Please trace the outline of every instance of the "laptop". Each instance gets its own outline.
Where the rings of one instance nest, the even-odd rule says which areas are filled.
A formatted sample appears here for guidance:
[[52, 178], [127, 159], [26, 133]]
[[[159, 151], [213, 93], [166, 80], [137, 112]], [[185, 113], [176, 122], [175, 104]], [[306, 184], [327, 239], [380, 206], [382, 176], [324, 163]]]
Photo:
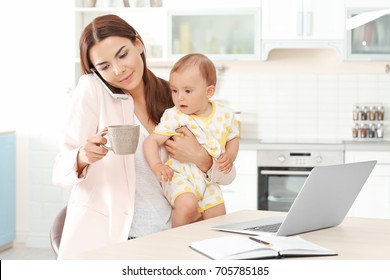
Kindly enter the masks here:
[[363, 186], [368, 178], [377, 162], [377, 160], [371, 161], [359, 162], [336, 165], [322, 166], [314, 167], [307, 178], [304, 184], [293, 203], [287, 215], [260, 219], [237, 223], [221, 225], [211, 228], [216, 230], [254, 235], [268, 235], [287, 236], [336, 226], [340, 224], [344, 219]]

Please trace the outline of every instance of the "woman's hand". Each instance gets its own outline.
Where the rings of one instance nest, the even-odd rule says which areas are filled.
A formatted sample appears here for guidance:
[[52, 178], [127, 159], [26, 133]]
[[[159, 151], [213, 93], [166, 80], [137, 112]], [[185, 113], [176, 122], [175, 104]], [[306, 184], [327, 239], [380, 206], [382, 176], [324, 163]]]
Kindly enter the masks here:
[[77, 159], [77, 170], [79, 175], [85, 167], [103, 158], [107, 154], [108, 150], [100, 145], [107, 144], [107, 139], [103, 135], [107, 132], [107, 128], [104, 128], [101, 132], [87, 139], [86, 143], [80, 148]]
[[191, 162], [197, 165], [203, 172], [207, 172], [210, 168], [212, 164], [212, 159], [207, 150], [202, 147], [198, 142], [196, 138], [190, 130], [186, 127], [182, 127], [176, 130], [177, 132], [182, 134], [182, 136], [174, 136], [170, 139], [165, 142], [166, 149], [169, 155], [170, 156], [178, 161]]

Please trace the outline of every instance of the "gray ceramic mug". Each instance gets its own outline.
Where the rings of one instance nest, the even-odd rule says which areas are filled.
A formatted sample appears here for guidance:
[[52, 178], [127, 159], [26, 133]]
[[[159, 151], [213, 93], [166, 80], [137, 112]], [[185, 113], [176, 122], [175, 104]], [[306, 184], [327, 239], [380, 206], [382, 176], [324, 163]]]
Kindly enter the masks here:
[[111, 146], [103, 145], [102, 146], [118, 155], [125, 155], [134, 154], [137, 148], [140, 128], [139, 125], [113, 125], [108, 127], [108, 131], [102, 135], [107, 134], [110, 142]]

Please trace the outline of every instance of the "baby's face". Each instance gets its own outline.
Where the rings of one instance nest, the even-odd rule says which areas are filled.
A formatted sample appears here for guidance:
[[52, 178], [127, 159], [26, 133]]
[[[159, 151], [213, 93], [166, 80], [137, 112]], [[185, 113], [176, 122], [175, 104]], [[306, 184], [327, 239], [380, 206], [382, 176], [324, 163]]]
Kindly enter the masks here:
[[211, 106], [209, 102], [209, 98], [213, 95], [209, 93], [214, 90], [214, 86], [208, 86], [205, 81], [200, 74], [197, 67], [192, 67], [179, 72], [175, 72], [171, 73], [170, 78], [170, 85], [173, 101], [176, 107], [181, 111], [186, 114], [190, 115], [192, 114], [204, 117], [208, 116], [211, 112]]

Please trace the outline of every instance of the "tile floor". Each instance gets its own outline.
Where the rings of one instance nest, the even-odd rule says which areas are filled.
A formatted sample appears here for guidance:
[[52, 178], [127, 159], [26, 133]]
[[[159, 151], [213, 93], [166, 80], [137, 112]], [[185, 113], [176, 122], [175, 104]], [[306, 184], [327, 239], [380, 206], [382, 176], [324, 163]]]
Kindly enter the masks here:
[[24, 243], [14, 243], [13, 247], [0, 252], [0, 260], [53, 260], [57, 259], [55, 254], [51, 248], [36, 248], [26, 247]]

